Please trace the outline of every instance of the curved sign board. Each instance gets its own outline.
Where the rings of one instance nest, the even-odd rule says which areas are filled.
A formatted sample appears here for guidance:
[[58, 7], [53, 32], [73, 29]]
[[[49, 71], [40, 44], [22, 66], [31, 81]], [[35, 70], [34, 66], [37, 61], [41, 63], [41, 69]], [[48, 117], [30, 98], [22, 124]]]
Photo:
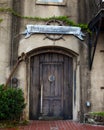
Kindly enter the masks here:
[[70, 35], [68, 34], [73, 35], [80, 39], [80, 40], [84, 40], [83, 38], [84, 34], [81, 32], [81, 28], [80, 27], [68, 26], [61, 26], [47, 25], [28, 25], [27, 24], [26, 29], [22, 34], [26, 35], [25, 38], [28, 38], [29, 37], [33, 34], [39, 34], [37, 33], [46, 34], [59, 34]]

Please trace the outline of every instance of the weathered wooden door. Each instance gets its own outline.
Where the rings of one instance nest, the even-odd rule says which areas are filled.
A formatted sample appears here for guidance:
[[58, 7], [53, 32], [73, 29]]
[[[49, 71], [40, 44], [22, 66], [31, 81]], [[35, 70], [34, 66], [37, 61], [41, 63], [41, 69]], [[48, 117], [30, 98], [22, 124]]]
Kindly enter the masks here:
[[32, 57], [31, 60], [31, 78], [30, 97], [30, 119], [31, 119], [39, 118], [40, 116], [43, 118], [47, 117], [50, 118], [64, 118], [71, 119], [72, 117], [72, 87], [73, 79], [72, 62], [72, 58], [61, 54], [53, 53], [44, 53], [46, 54], [42, 54]]

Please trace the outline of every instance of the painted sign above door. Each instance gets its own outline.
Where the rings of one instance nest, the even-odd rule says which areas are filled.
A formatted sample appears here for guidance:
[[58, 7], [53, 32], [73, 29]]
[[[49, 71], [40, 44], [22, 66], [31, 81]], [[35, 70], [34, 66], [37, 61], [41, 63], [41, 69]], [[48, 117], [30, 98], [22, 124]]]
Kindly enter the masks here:
[[58, 35], [62, 34], [66, 35], [64, 34], [69, 35], [67, 34], [73, 35], [80, 39], [80, 40], [84, 40], [83, 38], [84, 34], [81, 32], [81, 28], [80, 27], [68, 26], [60, 26], [54, 25], [56, 26], [52, 25], [28, 25], [27, 24], [26, 29], [22, 34], [26, 35], [25, 38], [29, 38], [32, 34], [39, 34], [37, 33], [46, 34], [60, 34]]

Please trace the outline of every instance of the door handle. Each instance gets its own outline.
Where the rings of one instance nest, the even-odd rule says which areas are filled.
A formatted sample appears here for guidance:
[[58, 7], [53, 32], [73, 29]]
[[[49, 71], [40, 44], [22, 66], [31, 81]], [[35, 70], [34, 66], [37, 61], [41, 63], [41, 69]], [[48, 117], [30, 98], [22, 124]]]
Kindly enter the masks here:
[[40, 112], [42, 115], [43, 111], [43, 83], [41, 83], [41, 93], [40, 106]]

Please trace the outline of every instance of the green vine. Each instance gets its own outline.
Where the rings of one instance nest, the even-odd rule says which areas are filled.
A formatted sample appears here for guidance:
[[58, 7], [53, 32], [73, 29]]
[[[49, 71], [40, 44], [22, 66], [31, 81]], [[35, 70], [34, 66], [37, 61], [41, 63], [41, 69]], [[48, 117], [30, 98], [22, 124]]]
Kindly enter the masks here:
[[[77, 24], [71, 20], [66, 16], [55, 16], [47, 18], [35, 17], [23, 16], [18, 13], [12, 9], [10, 8], [0, 8], [0, 12], [8, 12], [15, 16], [19, 17], [20, 18], [27, 19], [35, 21], [45, 21], [45, 22], [49, 20], [52, 20], [53, 19], [62, 21], [66, 24], [68, 25], [82, 27], [80, 28], [88, 31], [89, 31], [88, 26], [87, 24]], [[2, 22], [2, 19], [0, 19], [0, 22]]]
[[0, 19], [0, 24], [3, 20], [4, 19]]

